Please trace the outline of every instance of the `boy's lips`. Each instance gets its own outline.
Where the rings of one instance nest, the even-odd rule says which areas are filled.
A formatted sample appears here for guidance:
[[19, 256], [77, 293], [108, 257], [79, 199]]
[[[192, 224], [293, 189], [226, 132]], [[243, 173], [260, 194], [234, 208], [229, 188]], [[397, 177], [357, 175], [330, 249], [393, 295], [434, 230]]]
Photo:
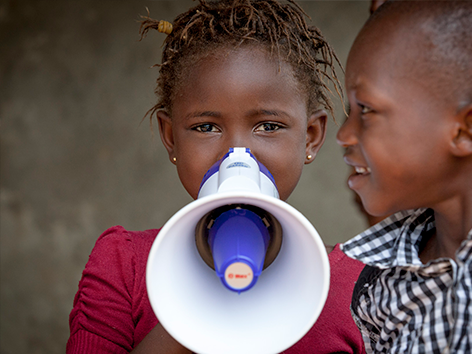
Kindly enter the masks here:
[[359, 174], [367, 174], [371, 172], [371, 169], [369, 167], [359, 166], [353, 166], [355, 170], [356, 173]]
[[344, 155], [344, 160], [346, 164], [350, 166], [355, 170], [356, 174], [367, 174], [371, 173], [371, 171], [370, 167], [367, 166], [353, 160], [350, 156], [351, 155]]
[[354, 161], [347, 155], [345, 155], [344, 158], [345, 162], [353, 168], [354, 172], [349, 176], [348, 181], [348, 185], [351, 189], [355, 190], [360, 188], [362, 183], [364, 182], [361, 182], [366, 180], [363, 178], [371, 174], [371, 168], [367, 166]]
[[355, 172], [350, 175], [348, 179], [348, 185], [350, 189], [354, 190], [358, 190], [367, 182], [366, 177], [370, 176], [371, 171], [369, 167], [359, 166], [352, 166], [355, 170]]

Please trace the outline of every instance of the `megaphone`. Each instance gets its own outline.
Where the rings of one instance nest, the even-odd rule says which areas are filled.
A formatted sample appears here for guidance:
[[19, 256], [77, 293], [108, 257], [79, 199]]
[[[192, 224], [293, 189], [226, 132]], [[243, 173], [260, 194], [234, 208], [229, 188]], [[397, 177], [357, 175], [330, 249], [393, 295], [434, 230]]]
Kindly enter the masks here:
[[185, 347], [198, 354], [277, 354], [290, 347], [303, 337], [315, 323], [325, 303], [329, 287], [329, 263], [323, 242], [311, 223], [297, 210], [279, 199], [274, 180], [269, 171], [245, 148], [231, 148], [228, 153], [209, 170], [203, 179], [197, 199], [180, 210], [163, 226], [151, 248], [146, 269], [146, 281], [149, 300], [158, 319], [170, 335]]

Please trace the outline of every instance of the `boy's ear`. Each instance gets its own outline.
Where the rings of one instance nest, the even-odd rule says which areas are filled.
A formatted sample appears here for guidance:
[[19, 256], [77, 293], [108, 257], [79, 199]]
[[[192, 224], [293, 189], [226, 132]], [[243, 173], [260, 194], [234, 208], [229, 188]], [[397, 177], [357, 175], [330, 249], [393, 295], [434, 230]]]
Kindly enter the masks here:
[[460, 110], [456, 117], [454, 131], [454, 136], [451, 144], [452, 152], [454, 156], [461, 157], [472, 156], [472, 104], [467, 105], [467, 106]]
[[323, 110], [318, 110], [311, 115], [308, 119], [307, 127], [306, 142], [306, 155], [305, 164], [311, 163], [315, 158], [318, 152], [323, 144], [325, 140], [327, 127], [327, 113]]
[[159, 129], [161, 140], [168, 153], [170, 161], [175, 164], [175, 159], [174, 141], [172, 123], [171, 119], [168, 114], [164, 111], [161, 110], [156, 113], [156, 116], [158, 121]]

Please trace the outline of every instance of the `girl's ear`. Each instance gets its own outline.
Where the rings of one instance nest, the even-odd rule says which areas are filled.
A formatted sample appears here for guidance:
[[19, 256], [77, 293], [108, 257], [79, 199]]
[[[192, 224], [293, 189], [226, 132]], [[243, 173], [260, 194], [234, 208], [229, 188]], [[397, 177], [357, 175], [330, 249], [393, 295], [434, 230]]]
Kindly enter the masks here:
[[461, 157], [472, 156], [472, 103], [463, 108], [459, 112], [456, 116], [452, 142], [451, 143], [452, 152], [454, 156]]
[[170, 161], [175, 164], [176, 159], [175, 158], [174, 140], [173, 133], [172, 123], [171, 119], [168, 114], [164, 111], [161, 110], [156, 113], [156, 116], [158, 121], [159, 129], [161, 140], [168, 153]]
[[327, 127], [327, 113], [323, 110], [318, 110], [311, 115], [308, 119], [307, 127], [306, 142], [306, 155], [305, 164], [311, 163], [315, 158], [318, 152], [323, 144], [325, 140]]

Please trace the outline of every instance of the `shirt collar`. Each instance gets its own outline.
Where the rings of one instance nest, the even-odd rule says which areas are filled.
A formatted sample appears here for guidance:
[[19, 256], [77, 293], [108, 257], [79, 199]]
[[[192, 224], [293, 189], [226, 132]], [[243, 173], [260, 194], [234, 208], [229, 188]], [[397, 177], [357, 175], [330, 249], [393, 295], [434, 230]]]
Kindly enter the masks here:
[[418, 248], [422, 233], [432, 230], [435, 226], [434, 217], [434, 212], [430, 209], [416, 209], [396, 213], [343, 244], [341, 248], [349, 257], [357, 259], [366, 264], [384, 269], [396, 266], [413, 266], [418, 267], [422, 265], [418, 255]]
[[[421, 209], [402, 211], [394, 214], [368, 229], [352, 239], [341, 245], [342, 251], [348, 256], [358, 260], [368, 265], [383, 269], [391, 268], [396, 266], [408, 268], [412, 270], [416, 270], [420, 268], [427, 273], [431, 274], [444, 271], [451, 266], [450, 262], [445, 263], [446, 258], [435, 260], [423, 265], [419, 257], [419, 245], [422, 236], [435, 228], [434, 211], [430, 209], [423, 208]], [[472, 254], [472, 228], [468, 234], [467, 238], [456, 252], [456, 259], [464, 263]]]

